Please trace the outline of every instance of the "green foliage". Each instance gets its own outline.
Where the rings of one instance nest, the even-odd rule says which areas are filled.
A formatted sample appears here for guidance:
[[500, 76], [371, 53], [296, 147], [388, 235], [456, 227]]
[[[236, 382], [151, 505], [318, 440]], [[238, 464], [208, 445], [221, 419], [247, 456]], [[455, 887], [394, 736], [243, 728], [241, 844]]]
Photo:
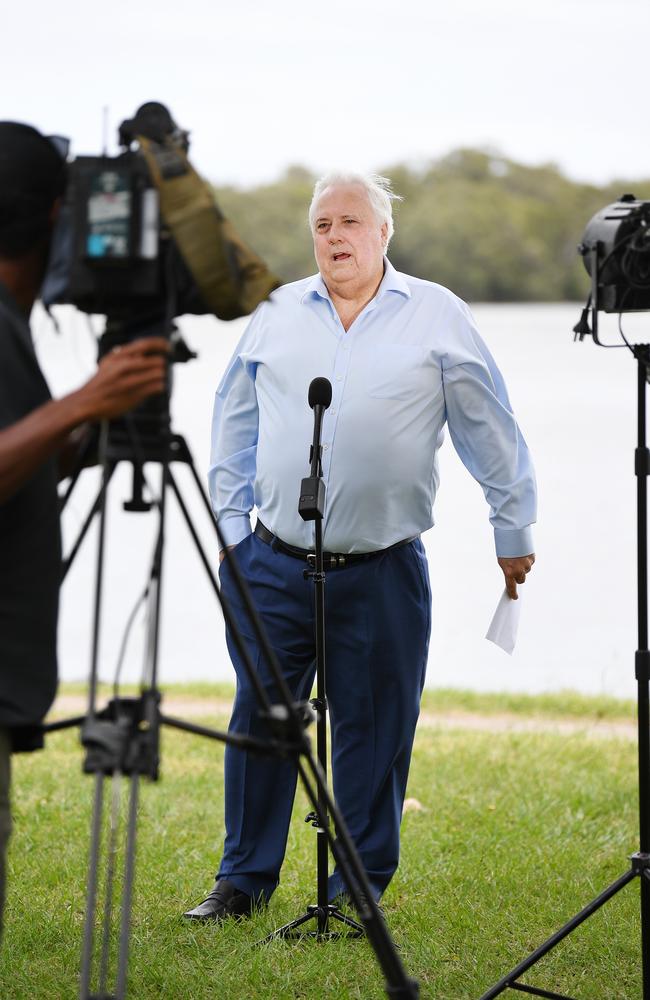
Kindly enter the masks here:
[[293, 281], [313, 273], [315, 269], [312, 251], [312, 243], [307, 221], [307, 209], [311, 199], [314, 178], [299, 166], [288, 169], [280, 179], [273, 184], [249, 190], [225, 188], [216, 191], [217, 198], [226, 215], [234, 222], [241, 235], [265, 260], [273, 272], [284, 281]]
[[[492, 151], [460, 149], [419, 169], [399, 164], [379, 170], [391, 178], [395, 191], [405, 199], [395, 207], [396, 231], [390, 250], [390, 259], [398, 269], [446, 285], [465, 299], [476, 301], [556, 301], [584, 299], [588, 286], [586, 273], [576, 250], [587, 222], [600, 209], [631, 188], [638, 197], [650, 198], [650, 181], [617, 181], [602, 187], [571, 181], [553, 164], [528, 167]], [[313, 273], [315, 268], [306, 216], [315, 177], [302, 167], [293, 166], [275, 183], [248, 190], [230, 187], [216, 190], [218, 201], [242, 234], [284, 281], [292, 281]]]

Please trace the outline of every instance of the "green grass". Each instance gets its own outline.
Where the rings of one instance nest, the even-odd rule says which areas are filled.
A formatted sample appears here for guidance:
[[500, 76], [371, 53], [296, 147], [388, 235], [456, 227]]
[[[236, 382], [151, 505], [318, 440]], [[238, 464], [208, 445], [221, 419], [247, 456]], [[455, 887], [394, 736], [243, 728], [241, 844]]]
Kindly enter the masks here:
[[[636, 711], [635, 702], [606, 696], [583, 695], [570, 690], [550, 694], [532, 695], [517, 693], [482, 693], [455, 689], [436, 688], [424, 690], [422, 700], [422, 710], [432, 712], [476, 712], [482, 714], [494, 714], [507, 713], [537, 717], [570, 718], [594, 720], [634, 720]], [[234, 686], [226, 682], [219, 683], [193, 682], [194, 683], [161, 685], [166, 698], [208, 699], [233, 700]], [[60, 686], [60, 694], [86, 695], [87, 685], [80, 683], [65, 683]], [[101, 697], [110, 697], [113, 691], [108, 684], [100, 684], [98, 690]], [[124, 694], [133, 694], [136, 690], [135, 685], [126, 685], [121, 689]]]
[[[421, 728], [415, 750], [408, 795], [416, 797], [424, 808], [404, 815], [401, 866], [384, 899], [387, 919], [408, 973], [420, 980], [422, 996], [436, 1000], [474, 1000], [627, 867], [627, 855], [637, 848], [636, 746], [630, 739], [591, 738], [583, 732], [483, 733]], [[178, 732], [163, 733], [163, 779], [158, 785], [144, 784], [139, 815], [138, 855], [129, 981], [129, 997], [207, 1000], [372, 999], [385, 996], [383, 977], [367, 942], [277, 943], [255, 947], [260, 938], [314, 901], [314, 833], [302, 820], [308, 808], [301, 790], [292, 826], [281, 884], [268, 910], [250, 921], [220, 927], [183, 924], [180, 914], [210, 887], [222, 842], [222, 747]], [[80, 774], [80, 751], [75, 736], [68, 732], [49, 737], [47, 753], [14, 758], [14, 836], [10, 856], [7, 926], [0, 960], [0, 996], [8, 1000], [75, 998], [84, 903], [92, 780]], [[635, 882], [547, 957], [527, 979], [544, 988], [586, 1000], [633, 1000], [640, 995], [638, 888]], [[571, 713], [560, 713], [566, 697], [454, 696], [448, 692], [428, 692], [425, 708], [627, 718], [629, 705], [573, 697]]]
[[[169, 697], [176, 697], [198, 699], [226, 699], [231, 700], [234, 695], [234, 685], [226, 682], [217, 683], [213, 682], [193, 682], [189, 683], [161, 684], [161, 690]], [[66, 682], [59, 685], [59, 693], [63, 695], [77, 695], [86, 696], [88, 689], [87, 684], [80, 682]], [[99, 697], [111, 697], [113, 693], [112, 685], [105, 683], [100, 683], [97, 688]], [[132, 695], [138, 691], [138, 686], [133, 684], [125, 684], [120, 687], [122, 695]]]
[[422, 702], [423, 708], [432, 711], [463, 711], [490, 714], [508, 713], [543, 718], [571, 718], [587, 720], [634, 720], [636, 716], [636, 702], [605, 696], [583, 695], [570, 690], [540, 695], [532, 695], [517, 693], [484, 693], [442, 688], [425, 690]]

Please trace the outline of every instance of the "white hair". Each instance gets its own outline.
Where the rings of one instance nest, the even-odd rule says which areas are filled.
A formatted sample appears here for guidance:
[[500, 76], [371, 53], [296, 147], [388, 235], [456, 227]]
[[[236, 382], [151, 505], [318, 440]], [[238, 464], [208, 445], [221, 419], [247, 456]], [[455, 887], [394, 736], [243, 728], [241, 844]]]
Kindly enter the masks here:
[[367, 174], [351, 172], [331, 172], [318, 179], [315, 185], [309, 211], [309, 225], [313, 234], [317, 202], [322, 194], [327, 188], [350, 184], [359, 185], [365, 190], [372, 208], [380, 225], [387, 224], [387, 247], [394, 232], [392, 208], [392, 201], [402, 201], [401, 196], [394, 193], [391, 188], [391, 182], [388, 178], [375, 174]]

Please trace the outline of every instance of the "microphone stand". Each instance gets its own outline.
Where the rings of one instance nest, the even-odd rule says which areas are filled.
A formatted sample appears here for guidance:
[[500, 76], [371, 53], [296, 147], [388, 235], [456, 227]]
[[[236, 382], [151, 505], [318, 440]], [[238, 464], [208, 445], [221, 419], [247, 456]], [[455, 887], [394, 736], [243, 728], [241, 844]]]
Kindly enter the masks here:
[[[310, 454], [310, 476], [302, 480], [298, 510], [303, 520], [315, 522], [315, 554], [308, 557], [310, 568], [304, 571], [304, 579], [313, 579], [315, 590], [316, 690], [316, 697], [310, 701], [316, 715], [316, 733], [317, 757], [323, 776], [323, 784], [318, 786], [318, 810], [308, 813], [305, 819], [317, 830], [317, 903], [309, 905], [302, 915], [272, 932], [260, 943], [265, 943], [276, 938], [314, 937], [318, 940], [343, 937], [347, 938], [360, 937], [364, 932], [363, 925], [346, 915], [334, 904], [328, 902], [328, 829], [330, 820], [327, 804], [327, 731], [326, 665], [325, 648], [325, 579], [322, 537], [322, 522], [325, 504], [325, 487], [321, 463], [322, 449], [320, 441], [323, 415], [331, 400], [331, 385], [324, 379], [317, 379], [310, 385], [310, 403], [315, 382], [330, 390], [327, 402], [312, 403], [314, 410], [314, 434]], [[330, 918], [352, 929], [346, 933], [329, 932], [328, 925]], [[297, 929], [312, 920], [316, 921], [316, 930], [296, 933]]]

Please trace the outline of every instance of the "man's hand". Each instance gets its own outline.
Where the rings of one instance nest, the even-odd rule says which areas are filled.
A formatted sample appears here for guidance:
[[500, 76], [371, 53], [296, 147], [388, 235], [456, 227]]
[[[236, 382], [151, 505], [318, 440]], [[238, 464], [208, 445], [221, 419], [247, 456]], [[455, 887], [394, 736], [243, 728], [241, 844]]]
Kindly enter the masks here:
[[508, 596], [514, 600], [518, 600], [517, 588], [517, 584], [523, 584], [526, 580], [526, 576], [530, 571], [535, 561], [535, 553], [524, 556], [513, 558], [498, 558], [498, 562], [505, 576], [506, 588]]
[[140, 339], [113, 351], [102, 360], [96, 374], [80, 389], [58, 400], [50, 400], [7, 428], [0, 429], [0, 504], [11, 498], [49, 457], [61, 450], [72, 431], [84, 423], [117, 417], [136, 406], [147, 397], [165, 391], [169, 343], [165, 338], [151, 338]]
[[132, 409], [149, 396], [162, 393], [165, 389], [169, 342], [160, 336], [139, 339], [114, 349], [101, 360], [96, 374], [75, 394], [86, 414], [86, 419], [93, 421], [115, 418]]
[[235, 545], [230, 545], [221, 550], [219, 554], [219, 560], [220, 564], [222, 563], [225, 557], [226, 553], [226, 551], [230, 551], [236, 547]]

